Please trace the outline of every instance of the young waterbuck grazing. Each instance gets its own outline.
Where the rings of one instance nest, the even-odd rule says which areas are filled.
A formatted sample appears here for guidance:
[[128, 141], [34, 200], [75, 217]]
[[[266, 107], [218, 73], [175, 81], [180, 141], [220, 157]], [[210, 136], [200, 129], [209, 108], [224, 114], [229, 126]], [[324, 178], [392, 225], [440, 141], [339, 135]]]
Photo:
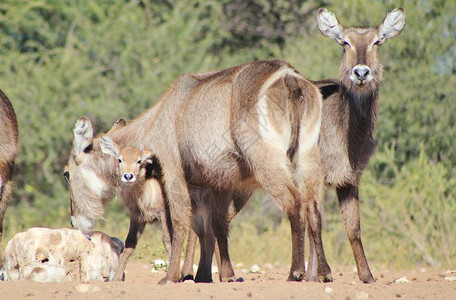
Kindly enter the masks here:
[[[3, 221], [9, 200], [12, 190], [12, 174], [14, 167], [14, 162], [18, 149], [18, 126], [15, 111], [10, 101], [4, 93], [0, 89], [0, 242], [1, 242], [3, 230]], [[0, 258], [1, 256], [1, 250], [0, 252]]]
[[[167, 274], [161, 283], [178, 281], [180, 257], [184, 238], [191, 219], [192, 203], [189, 189], [193, 186], [219, 193], [209, 202], [226, 207], [232, 199], [224, 199], [223, 195], [230, 191], [246, 199], [255, 188], [264, 188], [289, 217], [292, 235], [292, 262], [288, 280], [301, 280], [304, 273], [304, 232], [307, 218], [311, 245], [311, 260], [319, 263], [310, 265], [306, 278], [312, 280], [331, 280], [331, 272], [326, 260], [321, 239], [320, 199], [322, 195], [323, 179], [318, 145], [321, 117], [321, 95], [317, 87], [303, 77], [289, 65], [281, 60], [249, 63], [213, 73], [183, 75], [174, 82], [157, 105], [127, 125], [108, 134], [113, 140], [123, 145], [133, 145], [140, 149], [149, 149], [159, 158], [162, 169], [164, 193], [169, 211], [172, 238], [170, 260]], [[103, 179], [97, 178], [97, 187], [91, 186], [89, 195], [83, 195], [73, 187], [82, 182], [89, 186], [88, 180], [96, 178], [102, 167], [92, 159], [101, 160], [99, 146], [91, 138], [92, 131], [83, 122], [75, 131], [73, 150], [68, 166], [73, 224], [80, 228], [90, 228], [98, 214], [91, 212], [90, 206], [102, 209], [106, 193], [112, 189]], [[227, 238], [222, 231], [213, 230], [220, 247], [222, 265], [227, 265]], [[227, 216], [211, 218], [214, 223], [220, 218], [226, 224]], [[90, 131], [90, 139], [85, 135]]]
[[322, 34], [333, 39], [344, 48], [340, 67], [340, 80], [326, 80], [314, 82], [320, 89], [324, 98], [323, 104], [321, 132], [319, 141], [326, 183], [336, 188], [340, 208], [344, 221], [345, 228], [355, 257], [359, 277], [364, 283], [374, 282], [365, 254], [361, 240], [358, 187], [361, 175], [374, 151], [373, 133], [377, 118], [379, 87], [382, 77], [382, 68], [377, 53], [378, 47], [388, 39], [396, 36], [401, 33], [405, 23], [405, 12], [401, 7], [387, 14], [381, 25], [375, 28], [342, 27], [334, 14], [324, 9], [318, 10], [318, 25]]

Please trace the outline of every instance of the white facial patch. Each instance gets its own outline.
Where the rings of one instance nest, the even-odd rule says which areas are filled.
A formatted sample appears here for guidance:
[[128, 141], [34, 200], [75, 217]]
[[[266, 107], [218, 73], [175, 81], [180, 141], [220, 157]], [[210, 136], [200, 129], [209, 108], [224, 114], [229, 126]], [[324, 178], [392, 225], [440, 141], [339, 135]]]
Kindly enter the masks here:
[[376, 36], [370, 41], [367, 51], [371, 51], [373, 47], [378, 40], [378, 36]]
[[344, 40], [344, 42], [346, 42], [350, 48], [351, 49], [354, 51], [356, 51], [356, 47], [355, 46], [353, 42], [352, 44], [352, 42], [347, 36]]
[[82, 173], [84, 174], [84, 180], [88, 189], [93, 193], [99, 196], [101, 196], [108, 191], [109, 191], [109, 185], [94, 172], [93, 170], [87, 168], [85, 169], [84, 169]]

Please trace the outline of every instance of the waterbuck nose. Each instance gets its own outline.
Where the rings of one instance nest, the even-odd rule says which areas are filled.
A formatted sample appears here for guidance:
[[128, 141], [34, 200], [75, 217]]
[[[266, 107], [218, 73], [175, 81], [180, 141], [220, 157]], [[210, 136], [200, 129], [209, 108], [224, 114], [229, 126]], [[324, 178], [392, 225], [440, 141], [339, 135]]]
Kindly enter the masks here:
[[127, 182], [131, 182], [135, 181], [135, 177], [133, 173], [124, 173], [122, 179], [122, 181]]
[[371, 69], [367, 66], [365, 65], [358, 65], [353, 68], [353, 73], [359, 81], [364, 81], [368, 78], [371, 73]]

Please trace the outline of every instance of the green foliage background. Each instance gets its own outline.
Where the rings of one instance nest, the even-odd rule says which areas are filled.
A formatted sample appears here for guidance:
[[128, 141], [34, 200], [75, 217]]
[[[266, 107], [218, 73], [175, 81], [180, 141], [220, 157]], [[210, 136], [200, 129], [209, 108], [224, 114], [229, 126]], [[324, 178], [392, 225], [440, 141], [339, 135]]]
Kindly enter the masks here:
[[[454, 228], [456, 217], [455, 147], [456, 73], [456, 2], [441, 0], [366, 1], [282, 0], [221, 1], [73, 0], [7, 0], [0, 2], [0, 87], [12, 101], [19, 121], [21, 150], [16, 160], [15, 189], [6, 217], [4, 243], [16, 233], [32, 226], [69, 227], [68, 192], [61, 175], [70, 150], [74, 122], [82, 115], [90, 117], [98, 131], [105, 131], [120, 117], [131, 119], [155, 103], [174, 79], [181, 73], [215, 70], [254, 60], [281, 58], [289, 62], [309, 79], [337, 78], [341, 49], [336, 43], [322, 36], [315, 25], [317, 7], [326, 7], [335, 13], [343, 25], [379, 25], [387, 11], [399, 6], [405, 7], [407, 14], [406, 27], [401, 35], [382, 46], [380, 52], [384, 67], [384, 79], [381, 91], [379, 120], [375, 137], [377, 151], [363, 177], [361, 192], [361, 209], [364, 244], [371, 264], [385, 264], [391, 267], [407, 267], [418, 265], [456, 267], [456, 236]], [[289, 264], [289, 228], [283, 215], [267, 196], [259, 192], [233, 222], [230, 247], [234, 261], [259, 264], [269, 262]], [[334, 192], [329, 189], [325, 201], [324, 241], [330, 264], [353, 264], [353, 257], [345, 235]], [[128, 218], [120, 200], [116, 199], [110, 205], [105, 219], [98, 227], [112, 235], [127, 236]], [[165, 255], [159, 239], [159, 228], [151, 226], [137, 251], [138, 257], [152, 258]]]

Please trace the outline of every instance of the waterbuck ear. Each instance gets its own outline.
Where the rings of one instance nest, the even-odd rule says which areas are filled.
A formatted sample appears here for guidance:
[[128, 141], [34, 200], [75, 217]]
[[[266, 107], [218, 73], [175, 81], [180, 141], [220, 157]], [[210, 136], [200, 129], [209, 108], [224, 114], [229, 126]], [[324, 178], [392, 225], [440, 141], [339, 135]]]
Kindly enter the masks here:
[[379, 39], [378, 44], [380, 45], [384, 43], [388, 39], [396, 36], [400, 34], [404, 28], [405, 22], [405, 10], [402, 8], [398, 8], [388, 13], [382, 23], [379, 27]]
[[146, 151], [142, 151], [141, 158], [141, 160], [143, 165], [152, 164], [153, 162], [153, 153], [151, 151], [145, 150]]
[[108, 134], [118, 129], [126, 126], [127, 124], [126, 120], [122, 118], [118, 120], [113, 124], [112, 128], [108, 131]]
[[107, 135], [105, 134], [101, 134], [100, 137], [100, 146], [103, 153], [114, 156], [114, 157], [119, 158], [120, 154], [120, 149], [118, 145]]
[[326, 9], [320, 8], [317, 16], [318, 26], [321, 33], [325, 36], [331, 38], [335, 40], [342, 45], [344, 44], [344, 40], [343, 27], [339, 23], [339, 22], [334, 14]]
[[73, 151], [75, 156], [80, 154], [93, 143], [93, 130], [92, 125], [89, 119], [83, 117], [78, 119], [73, 130]]

